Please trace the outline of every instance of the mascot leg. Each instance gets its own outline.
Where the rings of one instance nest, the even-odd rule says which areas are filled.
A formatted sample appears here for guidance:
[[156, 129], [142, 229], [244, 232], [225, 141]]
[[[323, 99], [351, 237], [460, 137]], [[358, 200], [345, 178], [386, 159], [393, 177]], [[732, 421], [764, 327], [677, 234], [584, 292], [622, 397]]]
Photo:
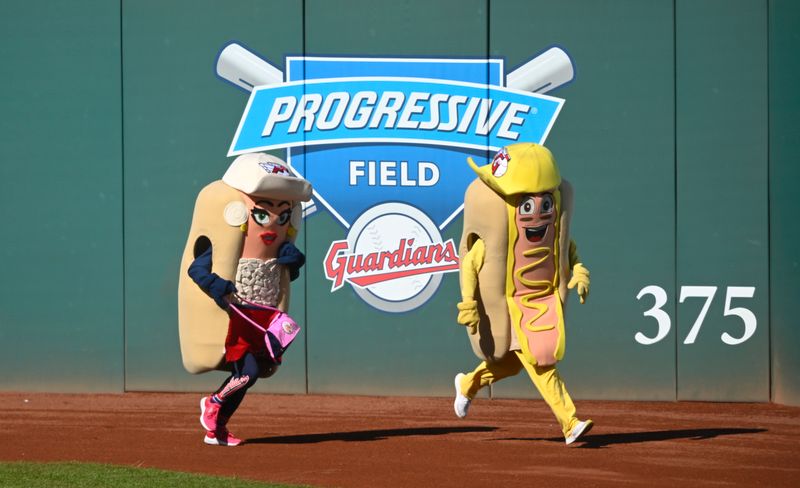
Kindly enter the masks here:
[[227, 430], [228, 422], [242, 401], [248, 389], [254, 385], [261, 372], [259, 362], [252, 353], [247, 353], [233, 364], [233, 373], [228, 377], [214, 394], [201, 400], [201, 413], [200, 422], [207, 431], [204, 443], [212, 445], [236, 446], [243, 442]]
[[247, 352], [244, 356], [233, 364], [233, 373], [225, 381], [215, 393], [215, 397], [221, 401], [221, 406], [219, 410], [219, 416], [224, 426], [240, 405], [247, 391], [251, 387], [255, 384], [260, 374], [260, 366], [255, 356]]
[[524, 359], [521, 352], [515, 351], [519, 358], [519, 362], [524, 366], [530, 378], [543, 398], [550, 407], [555, 416], [558, 421], [563, 432], [566, 438], [571, 433], [573, 428], [580, 422], [576, 415], [576, 409], [572, 400], [567, 391], [564, 383], [557, 371], [555, 365], [548, 366], [544, 367], [534, 366]]
[[517, 357], [512, 354], [508, 354], [499, 361], [493, 362], [483, 361], [470, 373], [463, 376], [460, 386], [462, 394], [471, 400], [481, 388], [505, 378], [518, 374], [522, 367]]

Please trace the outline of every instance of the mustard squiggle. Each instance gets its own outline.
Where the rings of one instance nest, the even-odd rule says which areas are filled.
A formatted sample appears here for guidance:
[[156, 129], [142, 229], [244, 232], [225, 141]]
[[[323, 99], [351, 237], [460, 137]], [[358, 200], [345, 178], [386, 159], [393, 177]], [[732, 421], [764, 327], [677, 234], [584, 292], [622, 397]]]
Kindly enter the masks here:
[[549, 308], [545, 303], [531, 303], [532, 300], [552, 294], [555, 288], [553, 282], [546, 280], [530, 280], [523, 277], [524, 273], [536, 267], [545, 261], [550, 255], [551, 249], [548, 247], [540, 247], [526, 250], [522, 253], [526, 257], [532, 257], [538, 255], [542, 255], [540, 259], [534, 262], [521, 267], [514, 270], [514, 276], [518, 281], [531, 291], [521, 297], [520, 301], [521, 305], [529, 309], [535, 310], [537, 314], [527, 321], [524, 325], [526, 329], [535, 332], [549, 330], [555, 328], [556, 324], [549, 324], [534, 326], [533, 323], [545, 314]]

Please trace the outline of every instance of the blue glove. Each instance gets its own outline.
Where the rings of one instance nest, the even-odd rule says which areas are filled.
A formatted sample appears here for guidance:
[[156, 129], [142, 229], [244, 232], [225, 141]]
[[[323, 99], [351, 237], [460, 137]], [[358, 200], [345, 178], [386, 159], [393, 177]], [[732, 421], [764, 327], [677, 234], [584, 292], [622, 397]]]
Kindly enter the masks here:
[[197, 285], [205, 292], [214, 299], [217, 305], [224, 310], [228, 310], [228, 303], [225, 297], [232, 293], [236, 292], [235, 284], [230, 281], [220, 277], [216, 274], [211, 272], [212, 258], [212, 251], [210, 246], [206, 251], [195, 259], [189, 267], [188, 274]]
[[288, 267], [290, 274], [290, 280], [293, 281], [299, 277], [299, 270], [305, 263], [306, 259], [303, 253], [289, 241], [285, 241], [279, 248], [277, 262]]

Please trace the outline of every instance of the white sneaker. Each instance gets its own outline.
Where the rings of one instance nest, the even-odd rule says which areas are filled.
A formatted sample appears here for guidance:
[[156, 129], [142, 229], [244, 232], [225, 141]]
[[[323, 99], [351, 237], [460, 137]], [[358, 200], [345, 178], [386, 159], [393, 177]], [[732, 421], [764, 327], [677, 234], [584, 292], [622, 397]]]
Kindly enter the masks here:
[[460, 384], [462, 379], [465, 375], [462, 373], [460, 373], [455, 376], [454, 383], [456, 395], [454, 402], [454, 410], [457, 417], [461, 418], [465, 418], [471, 402], [471, 400], [462, 394], [461, 395]]
[[565, 439], [566, 444], [569, 445], [576, 441], [580, 436], [589, 432], [593, 426], [593, 421], [589, 419], [585, 421], [581, 421], [577, 424], [575, 426], [570, 433]]

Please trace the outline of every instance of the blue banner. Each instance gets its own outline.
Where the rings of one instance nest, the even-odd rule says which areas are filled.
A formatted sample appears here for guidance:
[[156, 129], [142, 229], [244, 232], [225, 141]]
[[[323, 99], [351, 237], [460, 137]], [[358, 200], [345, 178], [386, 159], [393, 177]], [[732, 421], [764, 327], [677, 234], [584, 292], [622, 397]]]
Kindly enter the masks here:
[[[503, 86], [511, 74], [518, 87], [552, 82], [552, 73], [531, 71], [505, 73], [502, 59], [287, 57], [281, 83], [274, 67], [248, 85], [254, 87], [229, 151], [229, 155], [285, 148], [291, 169], [314, 184], [314, 200], [346, 228], [346, 236], [325, 236], [332, 241], [323, 263], [325, 275], [332, 283], [332, 293], [349, 283], [356, 294], [372, 307], [391, 313], [401, 313], [420, 307], [434, 295], [445, 274], [457, 272], [459, 265], [455, 240], [442, 238], [442, 233], [461, 213], [464, 191], [476, 176], [465, 160], [471, 155], [478, 163], [490, 163], [495, 152], [514, 142], [544, 142], [563, 104], [563, 99]], [[561, 68], [572, 73], [570, 59], [563, 53]], [[245, 73], [234, 72], [225, 79], [243, 81]], [[538, 65], [552, 67], [552, 55]], [[529, 81], [519, 84], [520, 76]]]
[[386, 143], [417, 144], [456, 147], [464, 149], [495, 150], [505, 145], [521, 141], [540, 141], [545, 139], [563, 103], [561, 99], [497, 86], [456, 81], [413, 78], [364, 77], [309, 80], [254, 88], [228, 155], [236, 155], [259, 150], [329, 144]]

